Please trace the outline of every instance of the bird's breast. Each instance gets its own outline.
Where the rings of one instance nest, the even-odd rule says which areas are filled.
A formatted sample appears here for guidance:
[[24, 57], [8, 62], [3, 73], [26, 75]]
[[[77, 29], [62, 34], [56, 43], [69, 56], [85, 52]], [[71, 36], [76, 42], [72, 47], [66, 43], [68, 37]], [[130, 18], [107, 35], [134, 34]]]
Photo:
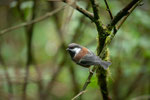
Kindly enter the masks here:
[[83, 47], [77, 55], [76, 54], [74, 58], [75, 62], [79, 62], [81, 58], [82, 60], [82, 56], [83, 57], [88, 53], [90, 52], [84, 47]]

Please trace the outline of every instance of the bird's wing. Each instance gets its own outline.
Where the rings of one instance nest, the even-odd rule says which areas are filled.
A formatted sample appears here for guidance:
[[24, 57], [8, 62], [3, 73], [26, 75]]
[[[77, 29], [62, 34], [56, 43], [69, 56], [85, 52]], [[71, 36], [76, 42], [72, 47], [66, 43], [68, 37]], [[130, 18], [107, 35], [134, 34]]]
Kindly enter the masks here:
[[96, 65], [100, 64], [101, 59], [93, 53], [92, 53], [85, 55], [79, 62], [80, 64], [88, 66], [89, 65]]

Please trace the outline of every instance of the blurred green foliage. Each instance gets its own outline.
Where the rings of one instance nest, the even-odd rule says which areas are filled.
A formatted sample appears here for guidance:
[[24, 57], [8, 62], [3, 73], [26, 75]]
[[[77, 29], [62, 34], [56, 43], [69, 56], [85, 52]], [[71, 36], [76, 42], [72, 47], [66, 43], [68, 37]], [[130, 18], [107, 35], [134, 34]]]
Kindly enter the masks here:
[[[110, 59], [112, 63], [112, 66], [110, 66], [110, 73], [108, 80], [108, 84], [109, 94], [112, 96], [113, 100], [137, 100], [133, 98], [135, 98], [146, 95], [150, 96], [150, 30], [150, 0], [144, 0], [144, 5], [137, 7], [129, 17], [118, 32], [113, 41], [109, 47], [110, 53]], [[32, 43], [32, 54], [34, 58], [34, 64], [30, 66], [30, 75], [28, 84], [27, 91], [28, 100], [36, 100], [40, 98], [38, 92], [43, 90], [38, 90], [38, 80], [39, 76], [34, 67], [37, 66], [42, 74], [42, 81], [44, 89], [52, 78], [52, 75], [56, 70], [62, 60], [66, 58], [66, 62], [63, 67], [53, 85], [51, 92], [51, 100], [68, 100], [72, 98], [75, 94], [73, 90], [74, 84], [73, 86], [71, 74], [69, 73], [70, 63], [72, 64], [75, 72], [75, 77], [80, 89], [81, 89], [88, 75], [88, 69], [83, 68], [79, 66], [72, 62], [70, 58], [67, 58], [68, 54], [64, 56], [64, 51], [60, 47], [62, 42], [59, 36], [58, 29], [56, 26], [56, 22], [54, 19], [54, 15], [42, 21], [35, 24], [34, 29]], [[4, 64], [1, 63], [0, 68], [0, 100], [7, 100], [9, 96], [7, 80], [3, 67], [7, 66], [11, 81], [13, 85], [13, 96], [14, 100], [20, 100], [22, 91], [22, 87], [23, 81], [27, 58], [27, 50], [26, 35], [24, 27], [11, 31], [0, 37], [0, 53], [4, 62]], [[78, 43], [85, 46], [91, 50], [96, 53], [97, 38], [97, 32], [95, 27], [93, 23], [86, 18], [84, 18], [84, 22], [79, 22], [79, 18], [83, 16], [78, 11], [74, 10], [70, 7], [58, 12], [60, 18], [58, 19], [60, 22], [60, 28], [63, 32], [62, 39], [63, 37], [67, 45], [69, 44], [74, 34], [77, 27], [83, 24], [80, 28], [81, 32], [77, 42]], [[12, 1], [9, 6], [1, 5], [0, 8], [0, 26], [1, 30], [7, 27], [11, 26], [16, 25], [23, 22], [20, 17], [18, 13], [17, 7], [17, 1]], [[100, 100], [101, 96], [97, 82], [96, 74], [94, 75], [86, 91], [83, 96], [83, 100]], [[39, 17], [43, 15], [48, 11], [52, 11], [52, 7], [49, 5], [53, 2], [47, 2], [43, 0], [38, 1], [38, 6], [36, 10], [36, 17]], [[131, 0], [112, 0], [108, 1], [113, 14], [114, 15], [127, 4]], [[33, 1], [23, 1], [21, 5], [21, 10], [25, 15], [26, 21], [30, 20], [31, 15], [32, 11]], [[110, 19], [105, 6], [103, 0], [98, 1], [99, 5], [101, 20], [106, 24], [110, 23]], [[78, 3], [81, 7], [85, 8], [87, 1], [79, 1]], [[57, 6], [64, 5], [60, 2], [55, 2]], [[93, 12], [92, 11], [91, 7], [89, 11]], [[3, 11], [6, 11], [5, 15]], [[4, 20], [3, 17], [7, 17]], [[139, 99], [142, 100], [147, 100], [145, 99]]]

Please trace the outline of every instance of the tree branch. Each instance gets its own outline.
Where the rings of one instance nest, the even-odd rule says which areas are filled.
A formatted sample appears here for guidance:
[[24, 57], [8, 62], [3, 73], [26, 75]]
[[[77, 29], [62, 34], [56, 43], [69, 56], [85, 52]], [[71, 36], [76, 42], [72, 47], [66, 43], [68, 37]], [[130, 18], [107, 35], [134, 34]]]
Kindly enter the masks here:
[[[100, 20], [99, 14], [97, 13], [99, 13], [98, 9], [98, 5], [96, 5], [96, 1], [94, 0], [90, 0], [90, 1], [92, 5], [94, 16], [94, 22], [96, 26], [98, 33], [98, 44], [97, 51], [97, 55], [101, 55], [100, 54], [103, 48], [105, 41], [106, 37], [104, 28], [102, 26], [102, 22]], [[90, 73], [81, 91], [82, 92], [83, 90], [84, 92], [90, 82], [91, 79], [93, 75], [94, 74], [90, 72]], [[105, 88], [104, 86], [105, 90], [101, 90], [101, 91], [104, 96], [104, 92], [107, 92], [106, 95], [107, 93], [108, 95], [108, 91], [104, 91], [107, 90], [107, 84]], [[96, 70], [96, 66], [94, 66], [92, 70], [94, 72]], [[102, 81], [105, 79], [101, 80]], [[104, 72], [106, 72], [105, 70]], [[104, 78], [106, 78], [105, 76]], [[98, 78], [99, 80], [99, 77]], [[105, 83], [106, 85], [106, 82]]]
[[[102, 26], [102, 21], [101, 23], [100, 18], [98, 14], [99, 13], [98, 8], [98, 4], [97, 6], [95, 0], [90, 0], [90, 1], [92, 5], [94, 16], [94, 22], [96, 26], [98, 33], [98, 40], [97, 55], [99, 56], [102, 50], [105, 43], [106, 35], [104, 28]], [[100, 84], [99, 85], [102, 90], [101, 89], [102, 95], [103, 95], [107, 94], [107, 98], [108, 96], [107, 85], [106, 81], [106, 77], [103, 77], [102, 80], [99, 81], [105, 81], [103, 83], [106, 85]], [[94, 74], [90, 72], [90, 73], [87, 80], [86, 81], [81, 91], [81, 92], [85, 90], [90, 82], [91, 79], [93, 75]], [[101, 75], [107, 76], [106, 75], [105, 71], [106, 72], [104, 69], [102, 71], [104, 72], [97, 72], [99, 73], [103, 73]], [[94, 72], [95, 71], [97, 66], [96, 66], [94, 66], [92, 70]], [[100, 66], [98, 66], [98, 67], [102, 67]], [[104, 88], [101, 87], [105, 86], [104, 87]], [[98, 78], [99, 80], [99, 77]]]
[[44, 20], [55, 14], [59, 11], [65, 8], [67, 6], [64, 6], [60, 7], [51, 12], [49, 12], [42, 16], [27, 22], [26, 22], [13, 26], [0, 31], [0, 36], [5, 34], [6, 33], [14, 30], [22, 27], [27, 26], [31, 24], [33, 24]]
[[133, 11], [141, 2], [143, 0], [141, 0], [138, 2], [129, 10], [127, 15], [123, 17], [123, 18], [119, 24], [117, 26], [117, 30], [119, 30], [122, 25], [126, 20], [128, 17]]
[[[91, 3], [92, 4], [93, 12], [94, 12], [94, 22], [96, 25], [99, 35], [102, 35], [103, 32], [105, 31], [103, 30], [102, 24], [99, 19], [99, 21], [98, 8], [97, 8], [98, 6], [96, 5], [95, 0], [90, 0]], [[84, 84], [83, 88], [82, 88], [81, 93], [82, 91], [85, 91], [88, 85], [89, 85], [91, 79], [92, 78], [93, 74], [92, 72], [95, 72], [96, 68], [95, 66], [93, 67], [92, 72], [91, 71], [86, 81]], [[76, 96], [74, 98], [78, 96]], [[80, 94], [80, 93], [79, 93]], [[78, 95], [78, 94], [77, 94]], [[81, 95], [80, 95], [81, 96]]]
[[[98, 33], [99, 33], [98, 38], [98, 44], [99, 42], [97, 49], [97, 54], [101, 56], [102, 57], [104, 58], [102, 59], [109, 59], [106, 57], [110, 56], [108, 54], [108, 50], [105, 49], [106, 45], [108, 45], [111, 41], [113, 38], [112, 36], [110, 40], [110, 41], [105, 43], [106, 37], [107, 37], [107, 33], [102, 26], [101, 22], [99, 20], [98, 10], [97, 6], [95, 2], [95, 0], [90, 0], [91, 2], [94, 14], [94, 22], [96, 25]], [[110, 99], [108, 95], [107, 83], [106, 79], [107, 75], [107, 71], [100, 67], [98, 67], [97, 72], [97, 74], [99, 85], [101, 89], [102, 95], [104, 100], [106, 100]], [[85, 90], [90, 82], [91, 76], [92, 78], [93, 73], [90, 73], [87, 80], [84, 85], [83, 89], [81, 90]], [[124, 11], [126, 11], [126, 9], [133, 8], [129, 6], [133, 6], [133, 2], [129, 4], [123, 9], [123, 11]], [[122, 15], [122, 13], [122, 9], [121, 12], [121, 13], [119, 11], [119, 14], [116, 16], [120, 16], [120, 15], [120, 13], [123, 17], [124, 12], [123, 13]], [[112, 20], [113, 23], [115, 18], [115, 22], [117, 17], [118, 18], [119, 17], [114, 16], [116, 17]], [[91, 70], [94, 70], [95, 72], [95, 67]], [[114, 26], [111, 28], [115, 27], [115, 23]], [[106, 4], [107, 6], [109, 5], [107, 4]], [[116, 20], [120, 21], [118, 19]], [[108, 32], [110, 32], [109, 29]]]
[[113, 26], [114, 28], [116, 24], [126, 15], [127, 15], [129, 10], [139, 1], [141, 0], [132, 0], [130, 3], [117, 13], [117, 14], [111, 22], [108, 28], [110, 29], [108, 30], [112, 30]]
[[105, 30], [104, 30], [102, 22], [101, 23], [99, 15], [98, 12], [99, 14], [98, 6], [99, 5], [97, 5], [95, 0], [90, 0], [90, 1], [92, 5], [94, 16], [94, 22], [96, 26], [98, 33], [98, 41], [99, 45], [98, 43], [99, 46], [96, 48], [100, 50], [97, 50], [100, 52], [96, 53], [99, 55], [103, 48], [106, 37]]
[[75, 7], [76, 11], [77, 10], [87, 17], [93, 21], [94, 17], [93, 14], [82, 8], [77, 5]]
[[[104, 0], [105, 4], [107, 8], [107, 10], [110, 16], [111, 20], [113, 20], [113, 16], [111, 11], [107, 2], [107, 0]], [[114, 28], [114, 32], [118, 31], [117, 30], [115, 26]]]
[[104, 51], [106, 47], [110, 44], [115, 35], [118, 31], [122, 25], [126, 20], [128, 17], [136, 7], [140, 4], [142, 0], [141, 0], [138, 2], [129, 10], [127, 15], [123, 17], [123, 18], [119, 24], [118, 25], [117, 27], [116, 25], [116, 31], [113, 31], [113, 34], [110, 35], [110, 39], [105, 43], [102, 53]]
[[[97, 6], [95, 2], [97, 1], [93, 0], [90, 0], [92, 5], [93, 10], [95, 19], [96, 20], [95, 23], [97, 27], [97, 30], [99, 34], [98, 35], [98, 42], [97, 51], [97, 55], [100, 56], [100, 54], [101, 54], [104, 47], [105, 42], [108, 32], [107, 34], [107, 30], [106, 32], [102, 26], [102, 23], [100, 22], [100, 18], [98, 14], [98, 10]], [[102, 94], [104, 100], [108, 100], [109, 99], [107, 85], [106, 76], [107, 78], [107, 71], [102, 68], [101, 66], [97, 66], [97, 70], [96, 70], [97, 72], [98, 84], [100, 88], [100, 90]], [[105, 59], [108, 55], [106, 55], [101, 59]]]
[[[0, 31], [0, 36], [5, 34], [6, 33], [17, 29], [22, 27], [27, 26], [31, 24], [33, 24], [44, 20], [55, 14], [59, 11], [65, 8], [67, 6], [63, 6], [59, 8], [58, 8], [51, 12], [49, 12], [44, 15], [40, 17], [35, 19], [28, 22], [20, 23], [22, 24], [17, 25], [4, 29]], [[93, 20], [94, 17], [93, 14], [82, 8], [77, 5], [73, 6], [74, 5], [70, 4], [69, 5], [74, 8], [80, 12], [84, 15], [88, 17], [89, 19]], [[68, 2], [62, 1], [66, 3]]]
[[94, 16], [95, 20], [99, 20], [100, 18], [98, 12], [99, 12], [98, 7], [98, 5], [97, 5], [95, 0], [90, 0], [90, 1], [92, 5]]

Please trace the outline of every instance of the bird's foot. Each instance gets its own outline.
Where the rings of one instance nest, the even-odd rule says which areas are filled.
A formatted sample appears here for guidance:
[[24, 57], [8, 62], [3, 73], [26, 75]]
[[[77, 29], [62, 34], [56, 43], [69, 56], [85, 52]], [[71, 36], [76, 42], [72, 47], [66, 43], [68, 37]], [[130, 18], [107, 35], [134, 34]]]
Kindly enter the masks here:
[[89, 73], [95, 74], [94, 73], [90, 67], [89, 69]]

